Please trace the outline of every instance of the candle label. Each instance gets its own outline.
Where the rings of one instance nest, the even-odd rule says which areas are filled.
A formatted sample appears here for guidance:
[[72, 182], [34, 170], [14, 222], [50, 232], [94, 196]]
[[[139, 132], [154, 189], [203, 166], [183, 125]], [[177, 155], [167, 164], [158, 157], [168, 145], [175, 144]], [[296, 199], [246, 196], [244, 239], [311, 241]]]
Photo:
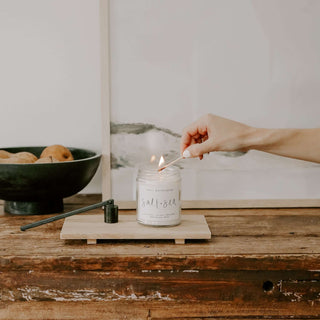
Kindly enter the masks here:
[[180, 192], [178, 184], [152, 184], [144, 183], [140, 182], [138, 188], [138, 200], [137, 209], [138, 215], [137, 217], [139, 222], [145, 224], [158, 226], [175, 225], [180, 223]]

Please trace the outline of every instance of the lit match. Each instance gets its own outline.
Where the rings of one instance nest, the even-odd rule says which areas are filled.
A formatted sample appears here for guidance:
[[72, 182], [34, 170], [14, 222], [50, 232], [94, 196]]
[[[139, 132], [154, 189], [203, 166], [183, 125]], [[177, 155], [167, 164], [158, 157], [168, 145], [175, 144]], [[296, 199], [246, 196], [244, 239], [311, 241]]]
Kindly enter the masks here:
[[170, 166], [183, 159], [185, 158], [182, 156], [180, 156], [180, 157], [167, 164], [163, 166], [158, 169], [158, 172], [160, 172]]

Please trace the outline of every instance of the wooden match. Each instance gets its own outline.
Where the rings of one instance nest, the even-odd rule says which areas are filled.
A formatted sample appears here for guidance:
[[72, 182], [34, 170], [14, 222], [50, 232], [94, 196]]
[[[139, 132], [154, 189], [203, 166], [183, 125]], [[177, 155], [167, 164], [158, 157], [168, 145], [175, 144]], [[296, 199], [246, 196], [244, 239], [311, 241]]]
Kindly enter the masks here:
[[162, 167], [158, 169], [158, 172], [160, 172], [170, 166], [183, 159], [185, 158], [182, 156], [180, 156], [180, 157], [167, 164]]

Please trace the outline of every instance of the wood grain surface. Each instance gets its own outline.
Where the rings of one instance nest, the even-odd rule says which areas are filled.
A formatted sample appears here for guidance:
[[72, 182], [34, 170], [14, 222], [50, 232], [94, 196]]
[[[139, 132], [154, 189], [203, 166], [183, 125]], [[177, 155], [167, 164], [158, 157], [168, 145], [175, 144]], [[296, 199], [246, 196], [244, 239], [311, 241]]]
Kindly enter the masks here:
[[144, 225], [138, 223], [135, 215], [126, 214], [122, 214], [119, 216], [118, 223], [104, 223], [104, 215], [100, 214], [91, 215], [85, 214], [68, 217], [65, 220], [60, 235], [60, 239], [71, 240], [87, 240], [87, 244], [97, 244], [97, 240], [110, 240], [114, 239], [121, 240], [148, 240], [162, 239], [169, 240], [174, 240], [176, 244], [185, 244], [186, 239], [191, 239], [195, 240], [204, 239], [211, 239], [211, 233], [204, 215], [182, 215], [181, 222], [179, 225], [168, 227], [152, 227]]
[[[84, 240], [61, 240], [60, 235], [63, 219], [21, 233], [19, 226], [51, 216], [14, 216], [4, 213], [0, 206], [0, 319], [178, 319], [254, 319], [263, 317], [273, 319], [320, 319], [320, 243], [319, 234], [320, 208], [217, 209], [183, 210], [184, 215], [205, 215], [212, 234], [212, 239], [187, 241], [185, 245], [179, 246], [168, 240], [125, 240], [99, 241], [98, 246], [88, 246]], [[101, 195], [81, 196], [65, 200], [65, 212], [101, 201]], [[119, 214], [136, 215], [134, 210], [121, 210]], [[103, 213], [100, 209], [90, 211], [92, 215]]]

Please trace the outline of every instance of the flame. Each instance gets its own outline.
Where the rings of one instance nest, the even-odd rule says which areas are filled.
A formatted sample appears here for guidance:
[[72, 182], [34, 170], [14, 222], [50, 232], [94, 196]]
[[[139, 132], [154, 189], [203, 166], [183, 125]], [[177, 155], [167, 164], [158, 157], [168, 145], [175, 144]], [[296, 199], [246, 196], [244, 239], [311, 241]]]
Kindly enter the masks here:
[[150, 163], [152, 163], [156, 160], [156, 156], [154, 155], [152, 155], [150, 161]]
[[157, 166], [161, 167], [165, 162], [164, 158], [162, 155], [159, 162], [159, 165]]

